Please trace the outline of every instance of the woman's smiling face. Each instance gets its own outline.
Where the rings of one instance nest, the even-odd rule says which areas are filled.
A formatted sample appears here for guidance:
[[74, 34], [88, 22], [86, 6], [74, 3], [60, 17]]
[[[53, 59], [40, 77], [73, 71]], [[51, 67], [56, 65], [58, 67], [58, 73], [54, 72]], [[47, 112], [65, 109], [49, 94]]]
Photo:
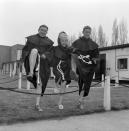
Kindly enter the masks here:
[[63, 47], [67, 47], [68, 45], [68, 37], [66, 33], [64, 32], [63, 32], [59, 34], [60, 42]]

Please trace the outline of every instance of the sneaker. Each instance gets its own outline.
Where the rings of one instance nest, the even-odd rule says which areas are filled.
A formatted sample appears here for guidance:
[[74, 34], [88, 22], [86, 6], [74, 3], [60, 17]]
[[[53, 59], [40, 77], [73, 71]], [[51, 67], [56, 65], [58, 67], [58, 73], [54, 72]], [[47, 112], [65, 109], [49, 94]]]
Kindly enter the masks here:
[[66, 85], [66, 88], [69, 88], [69, 85]]
[[60, 110], [64, 109], [63, 105], [61, 104], [58, 105], [58, 106]]
[[38, 105], [36, 105], [35, 108], [37, 111], [42, 112], [44, 110]]
[[80, 101], [79, 102], [79, 106], [78, 104], [79, 109], [82, 109], [80, 110], [84, 109], [84, 103]]
[[80, 104], [80, 108], [81, 110], [84, 109], [84, 105], [82, 104]]

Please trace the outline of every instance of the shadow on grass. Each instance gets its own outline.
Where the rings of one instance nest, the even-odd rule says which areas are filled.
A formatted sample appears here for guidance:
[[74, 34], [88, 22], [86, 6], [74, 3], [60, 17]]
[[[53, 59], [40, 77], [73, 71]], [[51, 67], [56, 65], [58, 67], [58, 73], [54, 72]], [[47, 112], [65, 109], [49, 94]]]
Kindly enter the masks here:
[[[51, 120], [63, 120], [69, 118], [67, 117], [78, 116], [86, 115], [84, 116], [88, 115], [92, 115], [97, 113], [101, 113], [108, 112], [103, 109], [100, 109], [98, 110], [92, 111], [94, 110], [90, 111], [85, 111], [77, 113], [73, 114], [75, 113], [64, 114], [66, 115], [59, 114], [55, 116], [54, 115], [52, 116], [38, 117], [39, 118], [35, 117], [32, 117], [34, 116], [27, 118], [21, 118], [9, 120], [0, 120], [0, 125], [10, 125], [20, 123], [26, 123], [39, 121], [43, 120], [41, 121], [45, 120], [43, 121], [48, 120], [48, 121]], [[113, 107], [112, 106], [111, 111], [115, 111], [128, 110], [129, 108], [129, 107], [117, 108], [118, 107]]]

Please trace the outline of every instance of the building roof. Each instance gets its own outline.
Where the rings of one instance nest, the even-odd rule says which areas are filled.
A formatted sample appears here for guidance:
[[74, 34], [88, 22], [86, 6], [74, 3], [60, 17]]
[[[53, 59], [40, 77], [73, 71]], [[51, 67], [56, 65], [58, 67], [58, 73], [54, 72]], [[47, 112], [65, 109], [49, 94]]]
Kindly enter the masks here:
[[21, 48], [25, 46], [21, 44], [16, 44], [11, 46], [5, 45], [0, 45], [0, 47], [7, 47], [11, 48], [15, 46], [18, 48]]
[[109, 50], [118, 49], [125, 48], [129, 47], [129, 43], [120, 45], [111, 46], [103, 47], [99, 48], [99, 51]]
[[11, 46], [4, 45], [0, 45], [0, 47], [9, 47], [10, 49]]

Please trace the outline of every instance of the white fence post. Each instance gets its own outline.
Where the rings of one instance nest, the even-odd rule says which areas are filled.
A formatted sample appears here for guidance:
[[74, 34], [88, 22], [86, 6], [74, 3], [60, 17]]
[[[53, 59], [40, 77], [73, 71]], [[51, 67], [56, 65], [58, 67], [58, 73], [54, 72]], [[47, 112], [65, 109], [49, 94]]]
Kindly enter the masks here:
[[6, 67], [6, 74], [8, 74], [8, 69], [9, 67], [7, 62]]
[[111, 100], [110, 96], [111, 98], [110, 84], [110, 76], [106, 76], [106, 81], [104, 89], [104, 109], [107, 111], [111, 110]]
[[14, 77], [16, 73], [16, 68], [17, 64], [18, 63], [14, 62], [14, 66], [12, 74], [13, 74], [13, 78]]
[[18, 85], [18, 89], [21, 89], [22, 79], [22, 74], [21, 67], [21, 63], [19, 63], [18, 72], [19, 70], [18, 74], [19, 73]]
[[115, 87], [118, 87], [119, 83], [119, 77], [120, 76], [116, 77], [115, 82]]
[[22, 72], [25, 76], [26, 74], [25, 67], [24, 66], [24, 62], [22, 65]]
[[12, 63], [10, 63], [10, 78], [12, 75]]
[[30, 90], [30, 86], [31, 84], [27, 79], [27, 90]]
[[22, 79], [21, 81], [22, 75], [21, 71], [20, 73], [19, 71], [19, 75], [18, 84], [18, 89], [21, 89], [21, 85]]
[[101, 78], [102, 83], [101, 81], [101, 87], [104, 87], [105, 83], [104, 78], [104, 74], [102, 74], [102, 80]]
[[1, 71], [1, 72], [3, 76], [4, 72], [3, 67]]
[[3, 68], [3, 74], [5, 74], [5, 72], [6, 66], [5, 68], [6, 65], [4, 63]]

